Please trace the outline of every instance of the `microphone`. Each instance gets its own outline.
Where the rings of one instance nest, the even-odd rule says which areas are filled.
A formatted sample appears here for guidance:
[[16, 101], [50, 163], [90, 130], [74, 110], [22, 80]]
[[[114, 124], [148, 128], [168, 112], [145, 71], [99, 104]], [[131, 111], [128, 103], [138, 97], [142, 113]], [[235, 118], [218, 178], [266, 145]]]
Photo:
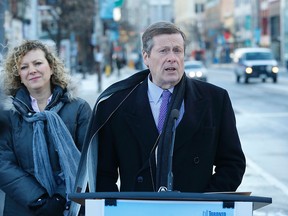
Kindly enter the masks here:
[[177, 121], [179, 117], [179, 110], [175, 109], [174, 108], [171, 112], [171, 117], [173, 120], [174, 121], [172, 131], [172, 138], [170, 152], [168, 160], [168, 170], [167, 187], [167, 191], [173, 191], [173, 176], [172, 167], [173, 155], [174, 149], [175, 137]]

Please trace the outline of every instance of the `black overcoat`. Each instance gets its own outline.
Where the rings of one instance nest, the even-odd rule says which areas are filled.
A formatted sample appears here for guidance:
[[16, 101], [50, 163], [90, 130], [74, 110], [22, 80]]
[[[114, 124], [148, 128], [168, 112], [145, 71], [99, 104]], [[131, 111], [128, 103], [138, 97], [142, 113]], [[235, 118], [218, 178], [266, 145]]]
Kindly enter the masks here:
[[[176, 130], [175, 148], [173, 158], [174, 190], [186, 192], [229, 191], [235, 191], [240, 184], [245, 171], [245, 157], [242, 150], [237, 130], [235, 117], [229, 96], [226, 90], [211, 84], [191, 79], [187, 79], [184, 99], [185, 109], [184, 115]], [[97, 164], [96, 191], [118, 191], [117, 185], [118, 171], [120, 175], [120, 191], [158, 191], [155, 187], [155, 154], [153, 149], [159, 135], [154, 121], [147, 94], [147, 78], [137, 86], [114, 92], [108, 97], [104, 97], [99, 100], [94, 109], [95, 114], [90, 123], [90, 130], [88, 135], [91, 139], [89, 143], [97, 142]]]

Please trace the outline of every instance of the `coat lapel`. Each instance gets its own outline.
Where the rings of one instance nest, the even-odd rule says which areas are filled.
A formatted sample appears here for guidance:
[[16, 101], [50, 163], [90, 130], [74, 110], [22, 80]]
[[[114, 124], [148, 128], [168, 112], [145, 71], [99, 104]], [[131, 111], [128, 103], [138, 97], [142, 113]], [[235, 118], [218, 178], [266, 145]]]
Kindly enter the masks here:
[[158, 136], [158, 133], [151, 109], [147, 93], [147, 79], [136, 89], [132, 100], [134, 104], [131, 104], [130, 109], [127, 113], [126, 118], [129, 125], [133, 134], [132, 135], [137, 138], [140, 149], [142, 154], [138, 155], [142, 157], [141, 159], [143, 164], [146, 163], [152, 153], [153, 147], [154, 146]]
[[185, 94], [184, 102], [185, 106], [185, 111], [183, 117], [178, 126], [176, 130], [175, 145], [174, 151], [176, 151], [183, 146], [185, 142], [182, 141], [189, 139], [187, 138], [189, 137], [187, 136], [192, 137], [199, 127], [208, 109], [208, 99], [203, 96], [194, 85], [193, 82], [188, 82], [187, 88]]

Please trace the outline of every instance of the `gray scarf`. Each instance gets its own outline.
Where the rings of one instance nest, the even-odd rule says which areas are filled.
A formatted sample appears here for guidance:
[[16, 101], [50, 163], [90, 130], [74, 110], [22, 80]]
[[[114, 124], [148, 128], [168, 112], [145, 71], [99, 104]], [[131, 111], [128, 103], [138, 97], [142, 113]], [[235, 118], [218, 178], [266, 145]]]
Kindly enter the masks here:
[[[67, 194], [72, 192], [74, 186], [77, 169], [80, 158], [80, 152], [77, 148], [70, 133], [62, 120], [57, 113], [61, 109], [64, 104], [61, 102], [49, 111], [46, 110], [42, 112], [36, 113], [31, 117], [23, 117], [28, 122], [33, 122], [33, 156], [35, 173], [35, 177], [39, 182], [47, 191], [50, 196], [54, 195], [56, 188], [56, 183], [54, 177], [53, 172], [50, 161], [48, 151], [45, 135], [48, 136], [58, 154], [61, 170], [63, 173], [66, 186], [66, 192]], [[44, 124], [45, 120], [47, 122], [48, 134], [44, 134]]]

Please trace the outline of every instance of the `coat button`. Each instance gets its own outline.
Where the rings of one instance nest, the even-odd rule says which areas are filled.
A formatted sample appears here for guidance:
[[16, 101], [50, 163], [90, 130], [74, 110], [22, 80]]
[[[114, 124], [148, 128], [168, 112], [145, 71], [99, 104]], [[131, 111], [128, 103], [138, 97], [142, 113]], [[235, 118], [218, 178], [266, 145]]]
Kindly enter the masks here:
[[200, 160], [199, 157], [195, 157], [194, 159], [194, 163], [197, 164], [201, 161]]
[[140, 183], [144, 182], [143, 181], [143, 177], [142, 176], [138, 176], [137, 178], [137, 182]]
[[29, 111], [28, 116], [32, 116], [32, 113], [30, 112]]

